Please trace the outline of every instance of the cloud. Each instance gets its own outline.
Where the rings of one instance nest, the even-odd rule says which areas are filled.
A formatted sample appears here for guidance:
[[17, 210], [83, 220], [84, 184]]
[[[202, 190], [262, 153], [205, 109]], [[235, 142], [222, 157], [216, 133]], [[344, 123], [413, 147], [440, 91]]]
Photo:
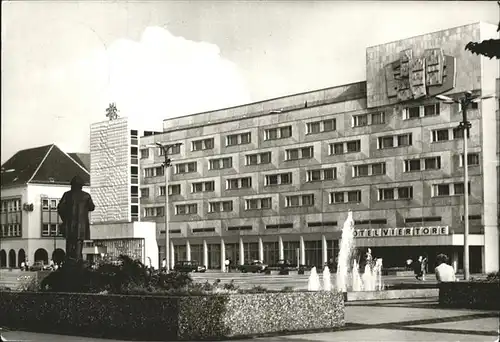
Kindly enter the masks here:
[[89, 68], [100, 73], [100, 87], [104, 89], [109, 102], [116, 102], [121, 116], [127, 116], [138, 125], [161, 130], [162, 119], [241, 104], [250, 101], [245, 82], [236, 65], [232, 62], [222, 57], [218, 46], [205, 42], [196, 42], [175, 36], [165, 29], [158, 27], [147, 27], [139, 41], [121, 39], [112, 43], [106, 51], [102, 50], [91, 58], [78, 63], [81, 77], [96, 81], [96, 77], [86, 72]]

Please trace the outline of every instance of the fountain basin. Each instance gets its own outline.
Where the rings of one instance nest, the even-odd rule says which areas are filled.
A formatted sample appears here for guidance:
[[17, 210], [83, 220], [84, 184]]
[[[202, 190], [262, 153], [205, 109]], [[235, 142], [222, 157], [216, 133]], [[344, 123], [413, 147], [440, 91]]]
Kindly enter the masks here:
[[417, 289], [399, 289], [376, 291], [362, 291], [344, 292], [344, 301], [347, 302], [363, 301], [378, 300], [401, 299], [416, 298], [438, 298], [439, 294], [439, 288], [419, 288]]

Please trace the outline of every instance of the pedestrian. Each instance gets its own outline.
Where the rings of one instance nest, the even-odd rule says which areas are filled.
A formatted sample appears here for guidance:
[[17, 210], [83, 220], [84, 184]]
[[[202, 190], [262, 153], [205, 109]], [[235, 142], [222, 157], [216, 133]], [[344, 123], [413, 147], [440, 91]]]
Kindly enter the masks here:
[[447, 264], [448, 260], [449, 260], [447, 255], [443, 254], [439, 254], [436, 258], [436, 264], [438, 265], [435, 269], [435, 273], [438, 283], [445, 282], [452, 282], [456, 281], [455, 272], [454, 268], [451, 266]]
[[21, 271], [24, 271], [25, 269], [25, 262], [23, 262], [25, 261], [21, 262]]
[[226, 273], [230, 271], [229, 270], [230, 263], [229, 258], [226, 258], [225, 262], [224, 260], [225, 270], [224, 270]]
[[427, 257], [424, 257], [421, 262], [421, 270], [422, 280], [425, 281], [425, 276], [427, 272], [427, 265], [428, 261]]
[[413, 263], [413, 268], [415, 276], [415, 277], [417, 280], [421, 280], [420, 278], [422, 275], [422, 256], [419, 256], [417, 260]]
[[163, 258], [162, 263], [162, 271], [166, 271], [167, 264], [166, 262], [166, 258]]

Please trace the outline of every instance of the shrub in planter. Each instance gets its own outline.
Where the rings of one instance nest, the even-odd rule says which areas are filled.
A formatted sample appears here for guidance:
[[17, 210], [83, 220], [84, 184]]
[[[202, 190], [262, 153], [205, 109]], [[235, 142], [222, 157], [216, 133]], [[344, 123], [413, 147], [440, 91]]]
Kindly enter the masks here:
[[439, 301], [440, 305], [450, 307], [470, 308], [487, 309], [500, 310], [500, 286], [499, 282], [495, 280], [495, 275], [492, 275], [484, 281], [479, 280], [468, 282], [449, 282], [439, 284]]
[[280, 275], [289, 275], [289, 270], [287, 269], [280, 269], [279, 274]]

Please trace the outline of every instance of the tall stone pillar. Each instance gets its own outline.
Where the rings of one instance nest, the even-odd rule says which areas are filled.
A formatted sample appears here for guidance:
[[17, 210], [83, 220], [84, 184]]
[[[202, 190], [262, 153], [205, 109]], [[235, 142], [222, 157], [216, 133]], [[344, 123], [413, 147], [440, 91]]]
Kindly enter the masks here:
[[284, 252], [283, 241], [281, 236], [279, 236], [279, 247], [278, 245], [279, 249], [279, 258], [280, 260], [284, 259]]
[[224, 272], [225, 272], [225, 261], [226, 257], [225, 248], [225, 244], [224, 239], [221, 238], [221, 247], [220, 245], [221, 251], [221, 271]]
[[[259, 260], [263, 262], [264, 262], [264, 253], [263, 242], [261, 237], [259, 237], [258, 244]], [[269, 263], [270, 261], [268, 260], [265, 262]]]
[[300, 236], [300, 241], [299, 245], [300, 251], [300, 264], [305, 265], [306, 262], [305, 257], [305, 245], [304, 241], [303, 236]]
[[208, 248], [206, 240], [203, 240], [203, 264], [208, 270]]
[[328, 262], [328, 249], [327, 240], [325, 236], [326, 235], [322, 235], [322, 257], [323, 265]]
[[242, 265], [244, 264], [244, 257], [245, 259], [244, 248], [243, 240], [240, 236], [239, 241], [239, 264]]
[[186, 259], [187, 261], [191, 261], [191, 248], [189, 240], [186, 240]]

